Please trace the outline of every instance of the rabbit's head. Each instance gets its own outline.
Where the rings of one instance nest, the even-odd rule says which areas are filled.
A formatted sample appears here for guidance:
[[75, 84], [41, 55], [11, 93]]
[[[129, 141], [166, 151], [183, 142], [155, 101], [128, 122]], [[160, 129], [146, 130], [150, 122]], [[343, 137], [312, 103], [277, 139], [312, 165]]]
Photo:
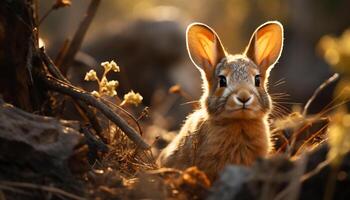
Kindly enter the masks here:
[[200, 71], [202, 76], [204, 93], [202, 97], [202, 106], [206, 108], [210, 116], [217, 120], [232, 119], [256, 119], [265, 117], [270, 112], [272, 104], [271, 99], [267, 91], [267, 85], [269, 72], [280, 56], [283, 45], [283, 26], [278, 22], [273, 21], [264, 24], [257, 28], [253, 34], [247, 47], [243, 54], [231, 55], [226, 52], [217, 34], [209, 26], [199, 23], [192, 24], [188, 27], [186, 36], [188, 51], [191, 59]]

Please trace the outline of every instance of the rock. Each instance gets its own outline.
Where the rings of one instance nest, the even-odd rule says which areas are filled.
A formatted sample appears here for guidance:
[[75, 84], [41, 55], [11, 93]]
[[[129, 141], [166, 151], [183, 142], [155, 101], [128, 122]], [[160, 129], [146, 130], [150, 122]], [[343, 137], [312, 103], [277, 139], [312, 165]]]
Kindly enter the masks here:
[[322, 144], [317, 148], [300, 156], [292, 161], [288, 156], [276, 155], [269, 158], [258, 160], [251, 168], [246, 168], [239, 166], [229, 166], [221, 173], [220, 178], [216, 181], [211, 189], [211, 192], [208, 198], [210, 200], [235, 200], [274, 199], [323, 199], [331, 184], [335, 187], [330, 196], [330, 199], [349, 199], [350, 195], [350, 179], [349, 175], [350, 169], [350, 154], [346, 155], [338, 169], [334, 169], [327, 160], [327, 153], [329, 149], [327, 144]]
[[226, 200], [230, 200], [234, 199], [241, 189], [243, 185], [248, 179], [249, 174], [251, 173], [249, 169], [241, 166], [237, 166], [231, 165], [225, 168], [221, 174], [218, 181], [215, 182], [211, 190], [212, 192], [210, 196], [209, 194], [208, 200], [219, 200], [217, 199]]
[[[74, 157], [75, 151], [79, 146], [83, 138], [81, 134], [77, 131], [80, 125], [76, 122], [60, 120], [53, 118], [31, 114], [5, 103], [0, 98], [0, 178], [2, 181], [25, 182], [41, 185], [49, 185], [77, 193], [81, 192], [80, 184], [74, 177], [69, 166], [73, 166], [75, 162], [80, 160]], [[42, 198], [44, 193], [34, 189], [26, 199], [30, 197], [34, 199]], [[4, 190], [6, 198], [12, 195], [20, 195], [20, 193], [14, 193]]]

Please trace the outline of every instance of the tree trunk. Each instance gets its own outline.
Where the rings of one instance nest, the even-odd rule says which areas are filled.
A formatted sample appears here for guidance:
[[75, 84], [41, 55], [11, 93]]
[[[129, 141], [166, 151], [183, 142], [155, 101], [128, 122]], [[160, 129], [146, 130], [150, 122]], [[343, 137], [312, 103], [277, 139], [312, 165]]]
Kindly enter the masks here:
[[32, 0], [4, 0], [0, 2], [0, 93], [3, 97], [5, 101], [14, 105], [27, 111], [34, 111], [39, 109], [39, 105], [43, 102], [43, 95], [39, 98], [38, 91], [38, 86], [36, 86], [32, 77], [33, 55], [37, 42], [36, 34], [37, 30], [34, 25], [33, 4]]

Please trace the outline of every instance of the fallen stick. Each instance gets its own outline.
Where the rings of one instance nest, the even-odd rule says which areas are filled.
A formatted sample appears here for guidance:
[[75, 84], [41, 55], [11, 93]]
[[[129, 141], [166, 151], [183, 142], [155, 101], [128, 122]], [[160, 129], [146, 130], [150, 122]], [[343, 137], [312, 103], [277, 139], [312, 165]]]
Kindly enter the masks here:
[[68, 95], [76, 99], [78, 99], [96, 108], [101, 111], [104, 115], [114, 123], [140, 148], [145, 150], [151, 148], [147, 143], [143, 141], [142, 137], [131, 127], [117, 114], [105, 104], [100, 101], [93, 96], [89, 93], [78, 88], [68, 84], [60, 80], [49, 75], [45, 75], [38, 73], [39, 78], [51, 89], [58, 92]]

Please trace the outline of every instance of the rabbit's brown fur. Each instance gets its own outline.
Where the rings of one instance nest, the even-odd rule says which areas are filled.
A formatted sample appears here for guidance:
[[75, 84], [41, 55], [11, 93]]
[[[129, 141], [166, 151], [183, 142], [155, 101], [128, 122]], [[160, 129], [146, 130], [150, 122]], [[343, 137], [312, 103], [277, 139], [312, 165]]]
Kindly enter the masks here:
[[271, 146], [270, 142], [269, 127], [267, 120], [271, 107], [271, 99], [266, 90], [267, 81], [270, 69], [275, 63], [279, 57], [282, 49], [283, 27], [277, 22], [269, 22], [259, 27], [255, 32], [245, 52], [238, 55], [228, 55], [223, 48], [219, 38], [213, 30], [202, 24], [194, 24], [189, 27], [187, 33], [187, 43], [190, 57], [202, 74], [204, 91], [201, 100], [201, 107], [189, 116], [176, 138], [164, 149], [158, 160], [161, 166], [184, 169], [193, 165], [206, 172], [211, 179], [215, 179], [219, 171], [227, 164], [234, 164], [251, 165], [257, 158], [266, 156]]

